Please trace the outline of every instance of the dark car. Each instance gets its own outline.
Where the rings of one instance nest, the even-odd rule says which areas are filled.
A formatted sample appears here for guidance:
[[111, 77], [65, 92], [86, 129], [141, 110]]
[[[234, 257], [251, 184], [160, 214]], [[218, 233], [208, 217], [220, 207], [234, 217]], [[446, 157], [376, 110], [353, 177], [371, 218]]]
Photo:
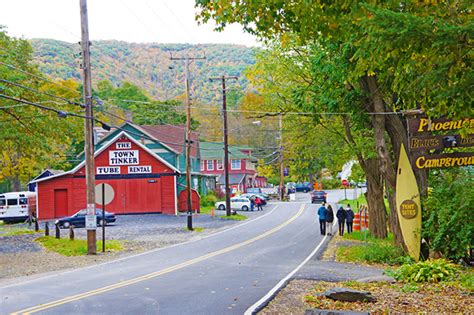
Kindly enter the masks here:
[[296, 193], [297, 192], [308, 192], [312, 190], [311, 184], [307, 182], [303, 183], [297, 183], [295, 186]]
[[250, 195], [258, 195], [261, 199], [262, 197], [266, 200], [269, 200], [269, 196], [267, 194], [263, 193], [262, 194], [261, 188], [247, 188], [247, 192], [246, 193]]
[[319, 191], [314, 190], [314, 191], [311, 192], [311, 202], [313, 203], [322, 202], [326, 203], [327, 199], [327, 193], [324, 191], [319, 190]]
[[[60, 228], [69, 228], [70, 226], [79, 227], [85, 227], [85, 218], [87, 213], [87, 209], [82, 209], [73, 215], [68, 217], [61, 218], [56, 221], [55, 224], [58, 224]], [[109, 212], [105, 211], [105, 220], [102, 214], [102, 209], [96, 208], [97, 223], [99, 227], [103, 225], [103, 224], [107, 225], [108, 224], [116, 221], [116, 218], [114, 214]]]

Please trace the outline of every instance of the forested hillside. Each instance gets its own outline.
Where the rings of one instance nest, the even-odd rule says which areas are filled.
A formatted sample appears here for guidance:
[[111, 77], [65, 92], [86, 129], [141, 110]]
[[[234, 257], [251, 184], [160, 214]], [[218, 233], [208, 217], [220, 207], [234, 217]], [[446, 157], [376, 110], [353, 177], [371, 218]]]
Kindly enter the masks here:
[[[116, 87], [126, 80], [144, 89], [155, 99], [164, 101], [174, 98], [184, 93], [184, 61], [170, 61], [170, 54], [176, 57], [182, 57], [186, 55], [199, 57], [205, 56], [207, 60], [191, 62], [190, 72], [192, 81], [192, 97], [199, 102], [205, 103], [216, 102], [216, 91], [220, 86], [216, 83], [209, 82], [209, 77], [225, 75], [240, 76], [239, 83], [233, 83], [233, 88], [242, 91], [246, 89], [247, 82], [241, 74], [244, 69], [255, 63], [255, 48], [235, 45], [213, 44], [192, 45], [184, 44], [141, 44], [116, 41], [93, 41], [91, 49], [92, 55], [92, 62], [93, 84], [103, 80], [110, 80]], [[79, 68], [81, 59], [79, 55], [80, 47], [77, 43], [69, 43], [48, 39], [32, 39], [31, 43], [34, 50], [34, 58], [39, 66], [40, 71], [54, 78], [66, 79], [71, 78], [80, 80]]]

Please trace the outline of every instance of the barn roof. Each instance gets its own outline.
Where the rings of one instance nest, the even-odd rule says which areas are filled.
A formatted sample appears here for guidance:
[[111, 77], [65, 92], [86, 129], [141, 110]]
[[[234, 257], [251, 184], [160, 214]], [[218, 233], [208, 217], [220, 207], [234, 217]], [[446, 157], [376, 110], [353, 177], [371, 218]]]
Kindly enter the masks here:
[[[140, 128], [154, 138], [169, 147], [174, 151], [179, 154], [183, 154], [185, 148], [185, 144], [186, 128], [184, 125], [133, 125]], [[197, 132], [192, 131], [191, 134], [191, 157], [199, 157], [199, 136]]]
[[[179, 171], [176, 167], [169, 163], [157, 154], [155, 153], [143, 144], [138, 141], [124, 131], [123, 130], [99, 149], [94, 152], [94, 159], [111, 145], [116, 142], [116, 140], [125, 135], [129, 139], [148, 153], [164, 164], [175, 172], [179, 173]], [[85, 165], [85, 161], [83, 161], [75, 167], [69, 171], [58, 174], [51, 176], [37, 179], [30, 182], [31, 183], [39, 182], [49, 180], [58, 177], [77, 172], [79, 169]]]

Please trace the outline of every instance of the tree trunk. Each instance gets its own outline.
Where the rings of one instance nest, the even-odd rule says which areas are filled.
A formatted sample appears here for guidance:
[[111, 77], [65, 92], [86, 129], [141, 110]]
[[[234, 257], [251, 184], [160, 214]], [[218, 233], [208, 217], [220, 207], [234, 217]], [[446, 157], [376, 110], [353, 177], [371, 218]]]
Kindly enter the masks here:
[[[377, 238], [387, 238], [386, 210], [383, 198], [383, 188], [382, 175], [380, 171], [379, 160], [378, 158], [373, 158], [365, 159], [361, 151], [356, 151], [360, 166], [365, 171], [367, 182], [367, 191], [366, 198], [368, 203], [369, 213], [369, 230], [372, 235]], [[347, 116], [342, 118], [343, 120], [347, 142], [354, 148], [357, 148], [356, 142], [351, 132], [351, 127]]]
[[378, 238], [387, 238], [387, 228], [386, 224], [387, 220], [386, 213], [386, 209], [383, 196], [383, 182], [379, 164], [379, 158], [370, 158], [365, 161], [366, 166], [365, 170], [367, 177], [367, 191], [366, 198], [368, 203], [369, 217], [369, 230], [372, 235]]
[[[400, 147], [402, 143], [403, 143], [408, 153], [409, 147], [409, 142], [407, 128], [403, 118], [398, 115], [387, 115], [386, 125], [386, 129], [391, 141], [395, 157], [399, 157], [400, 153]], [[413, 169], [417, 182], [420, 191], [419, 192], [421, 196], [426, 196], [427, 192], [428, 184], [428, 172], [424, 169]], [[398, 159], [396, 162], [395, 169], [398, 169]], [[411, 158], [411, 154], [408, 154], [409, 158]]]
[[12, 191], [20, 191], [21, 189], [21, 183], [19, 178], [17, 177], [19, 176], [14, 176], [16, 177], [12, 177], [11, 180]]
[[398, 220], [395, 200], [396, 178], [395, 164], [393, 162], [391, 158], [389, 148], [385, 140], [386, 117], [383, 113], [385, 112], [385, 105], [382, 94], [379, 90], [375, 76], [366, 76], [365, 79], [367, 85], [366, 85], [372, 105], [372, 111], [377, 114], [372, 115], [372, 119], [376, 148], [377, 153], [380, 159], [380, 168], [385, 180], [387, 198], [389, 199], [390, 211], [389, 219], [391, 232], [394, 234], [395, 243], [400, 246], [404, 245], [403, 237], [401, 233], [400, 225]]

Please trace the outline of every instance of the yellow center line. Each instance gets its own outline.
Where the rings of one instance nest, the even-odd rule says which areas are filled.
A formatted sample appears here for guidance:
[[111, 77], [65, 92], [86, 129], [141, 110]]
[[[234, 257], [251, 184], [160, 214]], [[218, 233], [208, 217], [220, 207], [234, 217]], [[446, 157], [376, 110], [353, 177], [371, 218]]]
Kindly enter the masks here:
[[183, 268], [213, 257], [235, 250], [264, 238], [274, 233], [288, 225], [294, 221], [303, 213], [305, 205], [303, 203], [299, 210], [292, 218], [276, 227], [258, 236], [237, 244], [231, 246], [178, 264], [164, 269], [131, 279], [97, 289], [63, 298], [58, 300], [35, 306], [12, 313], [10, 315], [23, 314], [31, 314], [82, 299], [110, 291], [137, 283], [157, 277]]

